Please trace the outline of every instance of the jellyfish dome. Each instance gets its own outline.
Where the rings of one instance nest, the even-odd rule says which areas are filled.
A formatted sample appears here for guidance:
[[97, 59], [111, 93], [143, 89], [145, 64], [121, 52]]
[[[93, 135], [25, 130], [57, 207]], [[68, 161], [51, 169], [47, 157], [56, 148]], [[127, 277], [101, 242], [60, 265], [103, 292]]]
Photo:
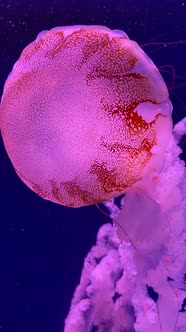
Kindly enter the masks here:
[[172, 107], [165, 84], [157, 68], [140, 47], [123, 32], [119, 30], [111, 30], [102, 26], [67, 26], [41, 32], [35, 40], [24, 49], [20, 57], [6, 81], [0, 107], [0, 127], [5, 147], [16, 172], [26, 185], [42, 197], [66, 206], [77, 207], [107, 201], [125, 191], [148, 174], [159, 170], [162, 166], [165, 151], [171, 135], [172, 127], [171, 113]]

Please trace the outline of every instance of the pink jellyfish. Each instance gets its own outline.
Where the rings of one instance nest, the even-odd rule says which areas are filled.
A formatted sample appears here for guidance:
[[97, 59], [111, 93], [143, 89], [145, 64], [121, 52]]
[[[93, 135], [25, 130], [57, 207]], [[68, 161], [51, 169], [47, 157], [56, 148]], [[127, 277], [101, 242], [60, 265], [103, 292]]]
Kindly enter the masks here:
[[[65, 323], [65, 332], [108, 331], [166, 332], [186, 331], [186, 318], [184, 313], [179, 311], [183, 302], [185, 285], [182, 277], [185, 270], [185, 226], [186, 180], [184, 163], [179, 159], [180, 149], [177, 144], [182, 134], [186, 132], [185, 119], [172, 131], [172, 105], [169, 99], [167, 88], [157, 68], [139, 46], [120, 30], [113, 30], [100, 26], [75, 26], [73, 27], [59, 27], [40, 33], [35, 41], [25, 48], [6, 81], [0, 107], [0, 127], [5, 146], [16, 172], [27, 186], [44, 198], [69, 207], [78, 207], [103, 202], [109, 209], [114, 225], [105, 225], [99, 230], [96, 244], [86, 258], [80, 282], [74, 294], [68, 316]], [[120, 210], [114, 203], [113, 198], [124, 193]], [[149, 289], [156, 294], [156, 299], [149, 295]]]

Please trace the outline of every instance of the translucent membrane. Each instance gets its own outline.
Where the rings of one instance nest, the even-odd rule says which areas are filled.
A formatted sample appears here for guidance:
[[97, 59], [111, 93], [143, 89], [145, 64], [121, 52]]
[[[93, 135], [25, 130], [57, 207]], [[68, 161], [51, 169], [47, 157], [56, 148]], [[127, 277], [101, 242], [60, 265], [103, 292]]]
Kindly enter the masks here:
[[161, 168], [166, 148], [171, 134], [172, 123], [171, 118], [172, 105], [168, 97], [167, 88], [157, 68], [139, 46], [120, 30], [111, 30], [102, 26], [74, 26], [70, 27], [58, 27], [48, 31], [44, 31], [39, 34], [35, 41], [25, 48], [7, 80], [5, 85], [0, 108], [0, 125], [5, 147], [18, 175], [31, 189], [44, 198], [66, 206], [77, 207], [106, 201], [116, 196], [130, 188], [132, 184], [141, 179], [145, 174]]

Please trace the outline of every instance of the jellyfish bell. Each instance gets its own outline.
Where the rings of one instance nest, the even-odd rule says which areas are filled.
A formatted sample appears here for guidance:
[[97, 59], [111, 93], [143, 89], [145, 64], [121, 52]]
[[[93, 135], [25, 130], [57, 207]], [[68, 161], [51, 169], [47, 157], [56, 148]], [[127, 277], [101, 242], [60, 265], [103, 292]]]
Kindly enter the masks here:
[[101, 26], [82, 26], [57, 27], [49, 31], [44, 31], [39, 34], [35, 41], [26, 47], [15, 65], [5, 84], [0, 109], [0, 127], [5, 147], [16, 172], [26, 185], [42, 197], [65, 206], [76, 207], [107, 201], [123, 193], [136, 183], [160, 171], [172, 131], [172, 122], [171, 117], [172, 107], [164, 81], [155, 65], [139, 46], [120, 30], [114, 30]]

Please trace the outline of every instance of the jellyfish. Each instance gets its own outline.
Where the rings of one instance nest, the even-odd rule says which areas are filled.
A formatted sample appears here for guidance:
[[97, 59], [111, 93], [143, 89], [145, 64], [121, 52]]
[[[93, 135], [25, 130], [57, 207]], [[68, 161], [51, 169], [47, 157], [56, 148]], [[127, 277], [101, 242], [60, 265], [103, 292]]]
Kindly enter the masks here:
[[[159, 332], [185, 331], [186, 319], [183, 308], [185, 295], [184, 271], [186, 267], [184, 255], [185, 247], [186, 187], [185, 164], [179, 157], [181, 150], [178, 142], [186, 132], [185, 119], [173, 128], [172, 123], [172, 106], [166, 85], [156, 66], [140, 47], [121, 30], [114, 30], [101, 26], [79, 26], [59, 27], [40, 33], [35, 40], [25, 48], [6, 81], [0, 107], [0, 127], [3, 140], [8, 155], [17, 174], [27, 186], [43, 198], [65, 206], [77, 208], [88, 205], [102, 203], [108, 210], [113, 222], [102, 226], [98, 233], [96, 244], [91, 250], [85, 259], [80, 282], [75, 291], [65, 323], [64, 332], [109, 331], [113, 332], [128, 331], [144, 332], [148, 331]], [[115, 203], [114, 198], [121, 196], [120, 207]]]

